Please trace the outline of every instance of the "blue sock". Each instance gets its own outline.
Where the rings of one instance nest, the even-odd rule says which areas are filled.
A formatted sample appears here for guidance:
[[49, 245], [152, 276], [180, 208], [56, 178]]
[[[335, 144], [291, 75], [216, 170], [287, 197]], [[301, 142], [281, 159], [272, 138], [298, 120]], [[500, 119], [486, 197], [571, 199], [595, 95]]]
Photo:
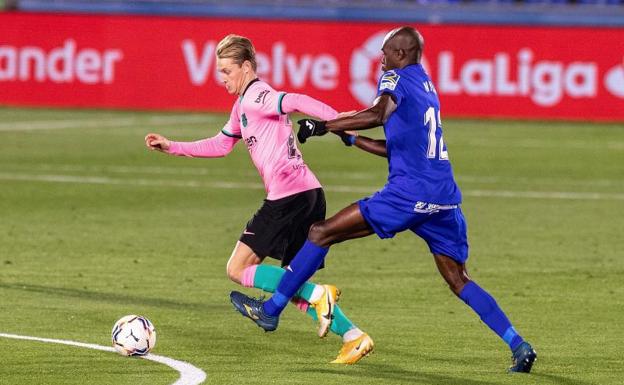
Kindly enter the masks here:
[[502, 310], [491, 295], [489, 294], [473, 281], [469, 281], [464, 287], [458, 296], [479, 315], [482, 321], [500, 337], [506, 343], [507, 343], [512, 351], [516, 349], [524, 340], [516, 331]]
[[320, 247], [307, 240], [298, 252], [286, 270], [275, 292], [271, 298], [264, 303], [263, 308], [265, 313], [271, 316], [278, 316], [283, 310], [300, 287], [317, 271], [328, 252], [329, 248]]

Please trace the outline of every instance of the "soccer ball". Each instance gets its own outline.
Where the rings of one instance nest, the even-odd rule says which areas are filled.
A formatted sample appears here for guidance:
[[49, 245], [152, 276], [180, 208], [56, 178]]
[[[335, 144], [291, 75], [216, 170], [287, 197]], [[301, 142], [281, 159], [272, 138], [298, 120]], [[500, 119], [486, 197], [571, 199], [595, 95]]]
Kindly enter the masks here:
[[112, 342], [113, 346], [117, 352], [125, 356], [145, 355], [155, 346], [156, 338], [156, 332], [152, 323], [146, 318], [142, 316], [132, 315], [127, 315], [118, 320], [113, 327], [112, 332]]

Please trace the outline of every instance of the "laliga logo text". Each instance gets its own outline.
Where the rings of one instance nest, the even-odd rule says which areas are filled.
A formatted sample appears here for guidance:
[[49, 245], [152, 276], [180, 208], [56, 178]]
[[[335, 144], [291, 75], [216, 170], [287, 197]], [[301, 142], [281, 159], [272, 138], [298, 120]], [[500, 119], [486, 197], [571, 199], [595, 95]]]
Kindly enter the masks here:
[[510, 57], [507, 53], [501, 52], [496, 53], [492, 59], [472, 59], [464, 62], [456, 72], [454, 66], [454, 53], [447, 51], [440, 52], [438, 59], [438, 90], [443, 94], [460, 94], [492, 96], [528, 96], [536, 105], [548, 107], [558, 104], [565, 93], [571, 98], [592, 98], [596, 96], [598, 88], [597, 81], [598, 68], [595, 62], [574, 62], [567, 64], [560, 61], [533, 61], [533, 52], [528, 48], [522, 48], [517, 55], [517, 71], [515, 75], [516, 81], [511, 80]]

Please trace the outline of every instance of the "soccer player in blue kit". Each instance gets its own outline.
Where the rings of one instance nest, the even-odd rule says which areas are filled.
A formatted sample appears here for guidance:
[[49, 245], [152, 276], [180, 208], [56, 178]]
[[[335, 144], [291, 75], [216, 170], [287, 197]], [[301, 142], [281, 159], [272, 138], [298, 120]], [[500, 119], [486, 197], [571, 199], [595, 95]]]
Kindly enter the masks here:
[[[268, 332], [277, 328], [280, 313], [300, 286], [314, 274], [333, 244], [375, 233], [381, 238], [390, 238], [399, 232], [410, 230], [425, 240], [430, 248], [439, 271], [453, 292], [479, 315], [482, 321], [496, 333], [512, 350], [512, 372], [529, 372], [537, 356], [535, 350], [519, 335], [493, 297], [470, 278], [465, 267], [468, 251], [466, 224], [460, 206], [462, 200], [461, 193], [455, 182], [442, 134], [439, 100], [434, 85], [420, 63], [424, 42], [422, 36], [411, 27], [400, 27], [390, 32], [384, 39], [382, 63], [384, 73], [378, 82], [378, 97], [372, 107], [354, 114], [329, 121], [301, 120], [298, 138], [303, 144], [310, 136], [321, 136], [330, 131], [341, 136], [346, 145], [354, 145], [368, 152], [388, 158], [389, 166], [388, 182], [382, 190], [345, 208], [329, 219], [313, 224], [309, 231], [308, 239], [292, 261], [273, 296], [265, 302], [234, 292], [230, 295], [232, 302], [248, 309], [244, 314]], [[386, 140], [375, 140], [361, 136], [350, 135], [344, 131], [369, 129], [383, 124]], [[365, 340], [353, 346], [352, 355], [366, 355], [369, 350]]]

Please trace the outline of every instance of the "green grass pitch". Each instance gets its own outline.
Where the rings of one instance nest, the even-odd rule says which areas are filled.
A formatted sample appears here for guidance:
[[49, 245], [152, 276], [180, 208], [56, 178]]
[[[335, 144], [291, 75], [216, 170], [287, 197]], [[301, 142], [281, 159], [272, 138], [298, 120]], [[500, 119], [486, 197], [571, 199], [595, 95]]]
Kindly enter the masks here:
[[[445, 286], [423, 241], [407, 232], [384, 242], [373, 236], [334, 246], [315, 281], [335, 284], [342, 289], [341, 306], [352, 319], [376, 341], [376, 353], [352, 367], [330, 365], [341, 344], [335, 335], [319, 341], [312, 321], [291, 306], [284, 314], [278, 331], [266, 334], [235, 312], [229, 302], [228, 291], [240, 288], [225, 277], [225, 264], [246, 221], [261, 204], [265, 193], [243, 145], [239, 144], [227, 158], [211, 160], [171, 157], [144, 149], [143, 136], [152, 130], [182, 141], [214, 135], [226, 120], [226, 115], [0, 108], [0, 332], [109, 345], [111, 325], [124, 314], [139, 313], [151, 319], [159, 332], [155, 353], [191, 363], [207, 372], [206, 384], [468, 384], [549, 384], [576, 385], [624, 383], [624, 253], [624, 126], [611, 124], [444, 120], [445, 139], [458, 181], [465, 195], [463, 207], [468, 222], [471, 253], [468, 265], [472, 277], [495, 296], [516, 327], [534, 346], [540, 355], [531, 375], [509, 375], [504, 372], [511, 359], [506, 346]], [[0, 338], [0, 384], [172, 384], [179, 374], [165, 365], [88, 349]], [[330, 134], [301, 146], [306, 160], [327, 189], [328, 215], [383, 186], [386, 174], [386, 160], [346, 147]]]

